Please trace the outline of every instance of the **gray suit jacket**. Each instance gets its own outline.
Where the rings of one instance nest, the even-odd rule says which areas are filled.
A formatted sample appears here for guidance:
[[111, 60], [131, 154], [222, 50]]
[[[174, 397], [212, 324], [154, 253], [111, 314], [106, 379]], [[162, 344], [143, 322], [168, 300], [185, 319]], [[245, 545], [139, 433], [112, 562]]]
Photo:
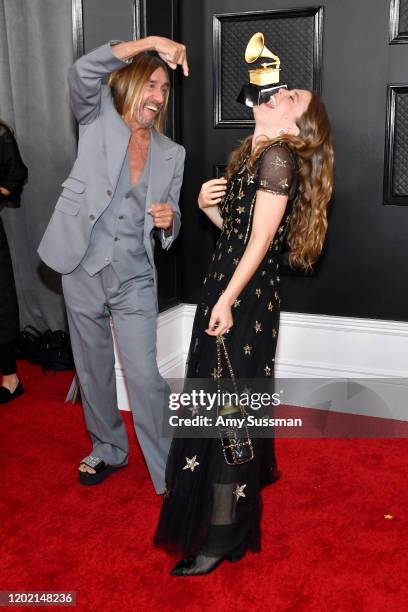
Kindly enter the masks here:
[[[109, 86], [102, 85], [103, 76], [128, 64], [113, 56], [110, 42], [82, 57], [70, 68], [68, 78], [72, 109], [79, 124], [79, 137], [77, 158], [68, 178], [62, 183], [63, 190], [56, 204], [55, 209], [38, 249], [41, 259], [50, 267], [63, 274], [71, 273], [80, 263], [88, 247], [91, 233], [94, 224], [112, 200], [128, 145], [131, 132], [114, 107]], [[171, 239], [162, 240], [162, 246], [168, 249], [179, 233], [180, 225], [180, 211], [178, 205], [184, 167], [185, 149], [165, 136], [152, 129], [151, 140], [151, 167], [147, 194], [144, 227], [144, 244], [156, 278], [153, 254], [155, 242], [153, 220], [147, 210], [152, 202], [170, 203], [174, 211]]]

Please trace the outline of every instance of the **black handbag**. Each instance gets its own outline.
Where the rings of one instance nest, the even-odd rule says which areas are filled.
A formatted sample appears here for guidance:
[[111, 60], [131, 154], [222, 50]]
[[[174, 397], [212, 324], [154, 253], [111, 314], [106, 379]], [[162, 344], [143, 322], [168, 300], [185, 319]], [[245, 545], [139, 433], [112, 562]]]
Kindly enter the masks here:
[[[229, 465], [237, 465], [251, 461], [254, 457], [254, 451], [246, 423], [241, 427], [235, 424], [220, 427], [220, 436], [222, 449], [226, 463]], [[217, 366], [218, 370], [217, 383], [218, 398], [221, 398], [220, 380], [221, 370], [221, 346], [225, 357], [234, 389], [237, 399], [237, 404], [231, 403], [221, 405], [217, 404], [217, 417], [221, 416], [225, 418], [229, 418], [232, 422], [236, 419], [248, 416], [244, 408], [240, 405], [237, 384], [225, 344], [224, 337], [221, 335], [216, 337], [217, 355]]]

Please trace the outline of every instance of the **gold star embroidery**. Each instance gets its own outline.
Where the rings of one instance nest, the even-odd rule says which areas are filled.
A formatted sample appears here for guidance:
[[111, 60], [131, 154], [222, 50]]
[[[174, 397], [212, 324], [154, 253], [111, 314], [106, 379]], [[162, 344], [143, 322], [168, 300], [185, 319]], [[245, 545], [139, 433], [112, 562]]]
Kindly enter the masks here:
[[255, 183], [254, 182], [254, 174], [249, 174], [247, 180], [247, 185]]
[[275, 291], [274, 295], [276, 299], [280, 299], [279, 298], [277, 291]]
[[185, 470], [189, 469], [193, 472], [196, 467], [201, 464], [195, 459], [197, 459], [197, 455], [194, 456], [194, 457], [190, 459], [186, 457], [185, 458], [187, 463], [186, 464], [183, 468], [183, 470]]
[[208, 312], [209, 308], [207, 305], [204, 310], [204, 316], [206, 316]]
[[262, 331], [261, 322], [260, 324], [257, 320], [254, 327], [254, 328], [256, 332], [257, 333]]
[[289, 186], [287, 180], [287, 178], [286, 178], [279, 181], [279, 185], [283, 188], [288, 188]]
[[277, 330], [274, 328], [273, 327], [272, 334], [274, 338], [277, 336]]
[[238, 229], [237, 228], [233, 228], [234, 233], [238, 233]]
[[276, 167], [286, 167], [286, 160], [282, 160], [277, 154], [274, 160], [270, 162], [271, 164], [272, 165]]
[[271, 369], [267, 364], [264, 369], [265, 373], [266, 376], [270, 376], [271, 374]]
[[197, 347], [199, 342], [198, 338], [196, 338], [194, 346], [193, 351], [195, 351]]
[[237, 484], [236, 488], [233, 492], [233, 493], [236, 497], [236, 501], [238, 501], [240, 497], [246, 497], [244, 490], [246, 488], [247, 484], [244, 484], [240, 486]]
[[222, 253], [219, 253], [218, 257], [218, 261], [221, 260], [222, 256]]
[[215, 253], [213, 253], [212, 258], [213, 261], [215, 258]]
[[238, 265], [239, 261], [239, 260], [238, 258], [234, 258], [233, 261], [234, 265]]
[[233, 250], [232, 246], [229, 246], [227, 250], [228, 253], [231, 253]]
[[271, 264], [272, 263], [272, 259], [268, 259], [268, 263]]
[[244, 236], [241, 232], [238, 236], [238, 239], [242, 240]]
[[268, 310], [271, 311], [273, 310], [273, 305], [271, 301], [269, 301], [268, 306]]
[[241, 219], [237, 217], [236, 220], [235, 218], [236, 223], [240, 224], [241, 223]]
[[261, 289], [259, 288], [258, 287], [255, 291], [256, 294], [258, 298], [261, 296]]
[[278, 275], [276, 279], [278, 283], [279, 281], [280, 283], [280, 278]]
[[244, 351], [245, 351], [245, 355], [251, 355], [252, 346], [251, 348], [251, 346], [247, 344], [247, 345], [243, 347]]
[[385, 514], [384, 517], [384, 519], [389, 520], [393, 520], [394, 516], [390, 514]]
[[241, 214], [245, 211], [245, 207], [239, 206], [237, 207], [237, 211], [240, 215]]
[[207, 277], [205, 277], [203, 281], [203, 284], [206, 284], [207, 280]]
[[234, 308], [236, 308], [240, 306], [241, 300], [236, 299], [233, 305]]
[[273, 286], [274, 286], [274, 280], [272, 279], [270, 279], [269, 284]]
[[265, 272], [267, 271], [263, 270], [262, 269], [261, 276], [263, 276], [267, 273]]
[[225, 275], [226, 274], [220, 273], [219, 274], [218, 279], [219, 281], [222, 280], [222, 279]]

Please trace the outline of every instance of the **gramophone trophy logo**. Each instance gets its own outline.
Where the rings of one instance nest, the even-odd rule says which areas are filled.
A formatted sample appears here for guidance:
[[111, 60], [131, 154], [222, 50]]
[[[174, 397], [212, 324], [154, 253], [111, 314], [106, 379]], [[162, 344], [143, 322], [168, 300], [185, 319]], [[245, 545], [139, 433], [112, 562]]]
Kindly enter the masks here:
[[249, 83], [244, 84], [237, 99], [237, 101], [251, 108], [254, 106], [267, 102], [274, 93], [282, 88], [287, 88], [287, 84], [280, 81], [280, 58], [270, 51], [266, 46], [264, 42], [264, 35], [259, 32], [252, 36], [247, 45], [245, 53], [245, 59], [247, 63], [251, 64], [262, 58], [267, 58], [273, 61], [263, 62], [255, 68], [249, 70]]

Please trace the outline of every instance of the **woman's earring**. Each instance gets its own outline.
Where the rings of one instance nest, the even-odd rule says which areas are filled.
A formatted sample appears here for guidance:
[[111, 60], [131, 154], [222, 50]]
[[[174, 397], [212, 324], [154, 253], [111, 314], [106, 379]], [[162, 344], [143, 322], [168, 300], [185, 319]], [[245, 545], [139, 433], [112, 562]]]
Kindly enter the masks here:
[[286, 134], [286, 130], [284, 128], [280, 128], [277, 132], [277, 136], [281, 136], [285, 134]]

